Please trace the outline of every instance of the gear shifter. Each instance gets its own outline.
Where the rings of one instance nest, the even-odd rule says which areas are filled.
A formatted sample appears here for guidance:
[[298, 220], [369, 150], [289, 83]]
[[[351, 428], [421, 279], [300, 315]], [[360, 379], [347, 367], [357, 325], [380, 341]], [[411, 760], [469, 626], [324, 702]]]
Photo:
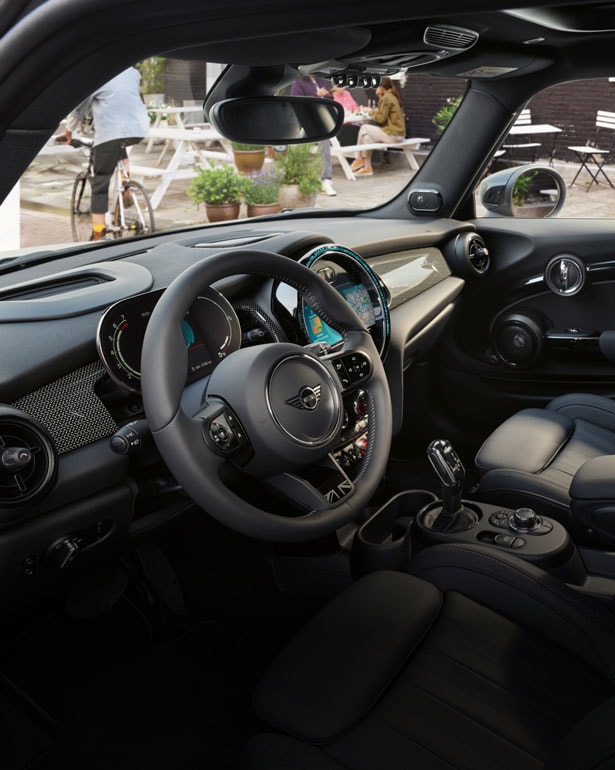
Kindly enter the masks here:
[[461, 498], [465, 472], [464, 466], [449, 441], [438, 439], [431, 442], [427, 450], [428, 458], [441, 483], [442, 515], [451, 516], [458, 512], [462, 508]]
[[442, 439], [438, 439], [431, 442], [427, 450], [427, 456], [441, 483], [441, 508], [434, 510], [435, 516], [424, 517], [423, 525], [434, 531], [443, 532], [457, 532], [469, 529], [476, 524], [478, 517], [475, 512], [463, 505], [462, 498], [463, 485], [465, 478], [465, 469], [459, 457], [449, 441]]

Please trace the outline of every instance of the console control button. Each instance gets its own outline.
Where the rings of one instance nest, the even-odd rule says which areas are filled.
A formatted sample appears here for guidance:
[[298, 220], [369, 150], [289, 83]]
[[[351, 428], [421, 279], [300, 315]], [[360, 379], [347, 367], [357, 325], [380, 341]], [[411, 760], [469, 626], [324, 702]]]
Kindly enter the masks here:
[[517, 550], [525, 546], [526, 542], [521, 538], [513, 535], [503, 534], [497, 534], [494, 538], [494, 544], [498, 545], [498, 546], [507, 548]]

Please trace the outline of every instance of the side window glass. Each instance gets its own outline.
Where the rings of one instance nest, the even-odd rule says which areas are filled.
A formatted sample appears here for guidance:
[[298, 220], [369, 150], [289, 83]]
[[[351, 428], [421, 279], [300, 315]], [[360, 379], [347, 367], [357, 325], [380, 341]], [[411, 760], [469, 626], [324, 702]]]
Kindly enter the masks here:
[[[560, 84], [537, 94], [521, 112], [511, 130], [494, 156], [488, 173], [475, 190], [476, 216], [489, 216], [593, 218], [612, 217], [615, 203], [615, 109], [610, 109], [615, 97], [615, 78], [603, 78]], [[525, 166], [527, 171], [517, 174], [513, 173]]]

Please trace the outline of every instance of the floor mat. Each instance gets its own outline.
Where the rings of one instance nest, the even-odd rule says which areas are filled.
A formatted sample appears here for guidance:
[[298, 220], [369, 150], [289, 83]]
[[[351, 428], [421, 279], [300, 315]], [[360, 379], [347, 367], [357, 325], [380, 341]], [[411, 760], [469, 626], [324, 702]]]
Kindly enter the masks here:
[[174, 641], [160, 645], [151, 641], [148, 625], [124, 599], [111, 612], [87, 622], [57, 615], [0, 653], [0, 668], [56, 719], [64, 731], [51, 752], [34, 764], [35, 770], [85, 770], [176, 770], [192, 767], [237, 768], [241, 749], [253, 728], [250, 697], [265, 664], [259, 651], [237, 634], [214, 622], [201, 622]]

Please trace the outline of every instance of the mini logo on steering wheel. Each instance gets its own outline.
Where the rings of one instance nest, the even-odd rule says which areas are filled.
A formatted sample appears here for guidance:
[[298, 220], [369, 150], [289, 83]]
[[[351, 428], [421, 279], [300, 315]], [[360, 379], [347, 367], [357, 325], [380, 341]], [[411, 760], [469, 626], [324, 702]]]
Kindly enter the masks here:
[[307, 386], [302, 387], [297, 395], [287, 400], [286, 403], [298, 409], [303, 410], [312, 411], [316, 409], [320, 401], [322, 388], [320, 384], [313, 387]]

